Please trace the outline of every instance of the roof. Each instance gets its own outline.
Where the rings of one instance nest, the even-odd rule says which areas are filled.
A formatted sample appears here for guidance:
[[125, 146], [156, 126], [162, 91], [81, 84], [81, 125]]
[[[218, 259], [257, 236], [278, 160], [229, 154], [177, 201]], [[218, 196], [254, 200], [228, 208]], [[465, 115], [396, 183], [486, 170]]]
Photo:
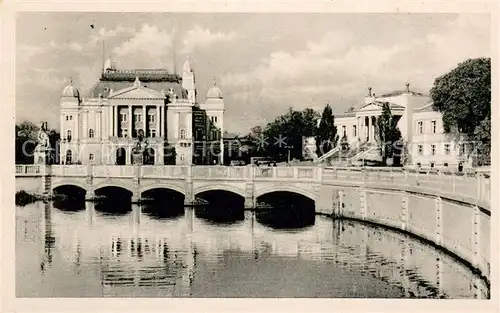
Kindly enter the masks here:
[[346, 113], [339, 114], [334, 117], [353, 117], [357, 114], [354, 112], [344, 112]]
[[433, 104], [434, 103], [430, 103], [418, 108], [416, 108], [415, 107], [414, 112], [436, 112], [438, 111], [434, 109]]
[[[408, 92], [408, 90], [395, 90], [397, 91], [392, 91], [392, 92], [381, 95], [376, 96], [378, 97], [392, 97], [401, 95], [409, 93]], [[409, 91], [410, 94], [414, 96], [426, 96], [425, 94], [413, 91]]]
[[368, 103], [360, 107], [358, 110], [362, 110], [361, 109], [371, 105], [374, 104], [381, 107], [385, 104], [383, 103], [388, 103], [391, 110], [392, 109], [405, 109], [405, 107], [394, 103], [381, 101], [375, 101]]
[[149, 88], [161, 92], [168, 94], [169, 90], [173, 89], [174, 93], [178, 95], [179, 98], [186, 98], [187, 94], [181, 85], [181, 78], [177, 75], [168, 73], [168, 71], [164, 69], [134, 69], [130, 70], [125, 70], [107, 71], [102, 74], [100, 80], [91, 87], [87, 95], [88, 98], [98, 98], [100, 94], [104, 97], [108, 97], [111, 90], [116, 91], [132, 87], [136, 78], [139, 78], [143, 87]]

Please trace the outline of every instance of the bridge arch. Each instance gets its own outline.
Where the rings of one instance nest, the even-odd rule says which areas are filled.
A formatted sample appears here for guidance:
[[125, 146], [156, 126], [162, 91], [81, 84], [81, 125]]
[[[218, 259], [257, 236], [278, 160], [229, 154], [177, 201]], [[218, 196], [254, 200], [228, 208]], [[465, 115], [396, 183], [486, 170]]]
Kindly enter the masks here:
[[282, 185], [278, 186], [274, 186], [269, 188], [257, 190], [256, 189], [255, 196], [256, 199], [264, 195], [269, 194], [275, 192], [289, 192], [301, 195], [306, 197], [312, 200], [312, 201], [316, 202], [317, 198], [317, 195], [313, 192], [305, 189], [292, 186], [288, 185]]
[[195, 196], [202, 193], [212, 191], [224, 191], [233, 193], [238, 195], [244, 198], [247, 197], [245, 190], [229, 185], [220, 185], [214, 184], [216, 185], [210, 185], [204, 186], [197, 188], [192, 192]]
[[87, 191], [87, 185], [83, 183], [75, 181], [68, 181], [64, 180], [64, 181], [53, 182], [51, 187], [53, 191], [54, 190], [60, 187], [65, 186], [73, 186], [78, 187], [86, 191]]
[[140, 190], [139, 191], [141, 194], [147, 191], [155, 189], [166, 189], [170, 190], [175, 191], [184, 195], [186, 194], [186, 191], [182, 188], [181, 187], [170, 184], [159, 183], [157, 184], [153, 184], [145, 186], [141, 186]]
[[133, 193], [133, 188], [127, 184], [119, 183], [117, 182], [113, 183], [109, 182], [111, 183], [103, 183], [99, 184], [94, 187], [94, 191], [108, 187], [112, 187], [124, 189], [130, 192], [131, 193]]

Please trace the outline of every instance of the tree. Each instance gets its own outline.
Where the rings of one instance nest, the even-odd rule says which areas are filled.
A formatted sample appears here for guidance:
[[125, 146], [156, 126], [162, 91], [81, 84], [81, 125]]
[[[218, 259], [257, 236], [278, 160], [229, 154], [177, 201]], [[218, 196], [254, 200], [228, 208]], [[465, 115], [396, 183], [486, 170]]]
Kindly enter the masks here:
[[491, 112], [491, 60], [488, 58], [479, 58], [477, 59], [470, 59], [460, 64], [454, 69], [448, 73], [436, 79], [430, 93], [433, 103], [434, 108], [443, 114], [443, 123], [445, 131], [448, 132], [455, 130], [468, 135], [473, 135], [475, 129]]
[[475, 152], [477, 155], [477, 159], [478, 165], [490, 165], [491, 163], [491, 118], [489, 117], [483, 120], [475, 129], [474, 134], [475, 144], [476, 142], [475, 148]]
[[479, 142], [476, 152], [484, 162], [489, 161], [491, 149], [491, 58], [478, 58], [476, 59], [470, 59], [460, 64], [453, 70], [435, 80], [431, 93], [434, 108], [442, 113], [443, 124], [445, 131], [454, 134], [461, 133], [467, 135], [469, 139]]
[[39, 130], [39, 127], [32, 123], [27, 121], [25, 121], [20, 124], [15, 126], [15, 133], [16, 137], [15, 146], [16, 152], [15, 156], [15, 160], [16, 164], [34, 164], [34, 151], [37, 144], [37, 134]]
[[303, 137], [313, 137], [316, 133], [316, 121], [319, 116], [317, 112], [309, 108], [301, 111], [297, 111], [290, 108], [287, 113], [277, 117], [275, 120], [267, 124], [264, 128], [258, 127], [254, 127], [250, 135], [255, 146], [253, 155], [272, 157], [276, 159], [286, 159], [289, 152], [291, 158], [302, 158], [302, 141]]
[[334, 116], [331, 108], [329, 104], [327, 104], [322, 114], [322, 117], [318, 128], [316, 134], [316, 144], [317, 148], [316, 152], [318, 157], [334, 148], [338, 139], [337, 136], [337, 129], [334, 123]]
[[348, 140], [346, 135], [344, 135], [341, 139], [340, 143], [341, 151], [344, 152], [344, 153], [349, 151], [350, 149], [349, 141]]
[[[37, 139], [40, 128], [33, 123], [28, 121], [25, 121], [15, 126], [16, 144], [15, 142], [16, 153], [15, 158], [16, 164], [34, 164], [34, 151], [38, 143]], [[49, 156], [49, 164], [58, 163], [58, 158], [60, 135], [55, 129], [49, 129], [47, 132], [51, 149]]]
[[394, 148], [397, 143], [401, 140], [401, 133], [397, 126], [397, 119], [393, 115], [389, 107], [389, 103], [385, 102], [382, 107], [382, 112], [376, 121], [375, 127], [378, 140], [382, 150], [382, 160], [384, 164], [388, 158], [392, 158], [394, 154]]

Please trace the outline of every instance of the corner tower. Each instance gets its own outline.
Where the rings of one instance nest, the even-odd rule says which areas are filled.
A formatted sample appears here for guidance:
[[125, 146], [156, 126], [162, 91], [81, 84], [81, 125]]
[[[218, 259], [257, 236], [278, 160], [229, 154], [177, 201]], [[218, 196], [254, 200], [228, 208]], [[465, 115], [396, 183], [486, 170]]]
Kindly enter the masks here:
[[187, 96], [188, 100], [192, 103], [196, 103], [195, 77], [194, 72], [191, 67], [189, 57], [187, 57], [185, 62], [183, 66], [182, 85], [182, 88], [186, 90], [187, 92]]

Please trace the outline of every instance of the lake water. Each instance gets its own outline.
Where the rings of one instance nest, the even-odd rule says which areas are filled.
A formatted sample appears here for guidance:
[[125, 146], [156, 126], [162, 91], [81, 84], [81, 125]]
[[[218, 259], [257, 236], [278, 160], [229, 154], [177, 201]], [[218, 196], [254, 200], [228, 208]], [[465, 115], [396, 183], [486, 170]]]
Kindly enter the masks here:
[[489, 291], [486, 283], [452, 257], [407, 235], [353, 221], [342, 221], [320, 216], [313, 217], [304, 227], [281, 229], [272, 225], [262, 213], [247, 211], [234, 213], [226, 220], [212, 218], [210, 212], [198, 212], [188, 208], [175, 210], [132, 205], [125, 211], [117, 209], [114, 204], [98, 205], [89, 202], [71, 206], [40, 202], [16, 208], [16, 297], [296, 297], [367, 298], [489, 298]]

